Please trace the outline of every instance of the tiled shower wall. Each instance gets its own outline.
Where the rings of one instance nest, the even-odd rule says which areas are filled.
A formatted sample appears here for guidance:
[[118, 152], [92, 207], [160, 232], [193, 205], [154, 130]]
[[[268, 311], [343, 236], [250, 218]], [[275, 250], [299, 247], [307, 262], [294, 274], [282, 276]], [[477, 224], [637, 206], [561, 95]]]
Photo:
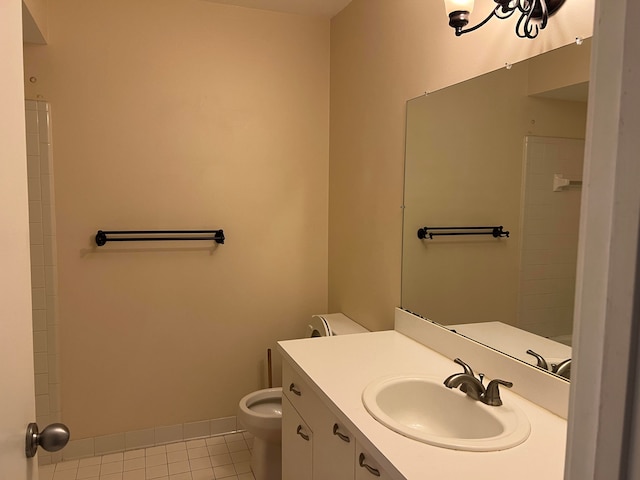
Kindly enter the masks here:
[[[36, 421], [41, 429], [51, 423], [60, 421], [60, 404], [58, 354], [57, 271], [53, 177], [50, 118], [49, 104], [43, 101], [28, 100], [25, 102], [26, 114], [27, 158], [31, 260], [32, 306], [35, 383], [36, 405]], [[61, 453], [52, 454], [40, 449], [38, 455], [41, 465], [61, 460]]]
[[518, 322], [521, 328], [546, 337], [556, 337], [571, 334], [572, 330], [581, 192], [580, 186], [569, 186], [557, 192], [553, 191], [554, 174], [562, 174], [564, 178], [582, 181], [584, 140], [530, 136], [526, 138], [525, 151], [525, 170], [523, 182], [521, 263], [520, 269], [519, 312]]

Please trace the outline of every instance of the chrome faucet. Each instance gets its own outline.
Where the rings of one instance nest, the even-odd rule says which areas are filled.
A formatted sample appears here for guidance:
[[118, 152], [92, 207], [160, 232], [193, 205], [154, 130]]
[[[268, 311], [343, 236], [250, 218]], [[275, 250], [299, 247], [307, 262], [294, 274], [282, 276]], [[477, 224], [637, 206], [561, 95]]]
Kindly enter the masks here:
[[565, 378], [570, 379], [571, 369], [571, 358], [570, 358], [563, 361], [558, 364], [552, 364], [552, 372], [556, 374]]
[[444, 385], [449, 388], [459, 388], [471, 398], [491, 406], [499, 406], [503, 404], [499, 392], [499, 384], [511, 388], [513, 384], [504, 380], [496, 379], [490, 381], [486, 388], [484, 386], [482, 382], [484, 376], [479, 374], [480, 379], [476, 378], [471, 367], [457, 357], [454, 362], [462, 366], [465, 372], [450, 375], [444, 381]]
[[544, 358], [542, 356], [530, 349], [526, 351], [526, 353], [535, 357], [537, 361], [537, 366], [546, 370], [550, 370], [548, 364]]
[[535, 357], [537, 361], [537, 366], [556, 374], [565, 378], [570, 379], [571, 365], [571, 358], [565, 360], [557, 364], [553, 363], [549, 365], [547, 361], [540, 355], [533, 351], [534, 350], [528, 349], [526, 353]]

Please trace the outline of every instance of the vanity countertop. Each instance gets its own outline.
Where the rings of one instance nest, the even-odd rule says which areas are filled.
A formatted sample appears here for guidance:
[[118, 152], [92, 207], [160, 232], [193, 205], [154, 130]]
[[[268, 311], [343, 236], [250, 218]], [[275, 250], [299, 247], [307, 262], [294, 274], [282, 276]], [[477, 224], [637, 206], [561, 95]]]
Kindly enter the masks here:
[[[376, 421], [366, 410], [361, 399], [362, 392], [369, 383], [383, 376], [409, 374], [445, 376], [461, 371], [460, 367], [445, 357], [396, 331], [385, 331], [350, 335], [293, 340], [279, 342], [279, 350], [296, 371], [303, 376], [328, 407], [358, 436], [363, 438], [364, 445], [378, 452], [383, 465], [394, 478], [411, 480], [456, 479], [492, 480], [496, 478], [527, 480], [559, 480], [563, 478], [567, 421], [505, 388], [500, 391], [504, 404], [515, 400], [531, 422], [531, 434], [524, 443], [510, 449], [494, 452], [475, 452], [457, 451], [433, 446], [410, 439], [392, 431]], [[482, 371], [482, 365], [470, 365], [477, 371]]]

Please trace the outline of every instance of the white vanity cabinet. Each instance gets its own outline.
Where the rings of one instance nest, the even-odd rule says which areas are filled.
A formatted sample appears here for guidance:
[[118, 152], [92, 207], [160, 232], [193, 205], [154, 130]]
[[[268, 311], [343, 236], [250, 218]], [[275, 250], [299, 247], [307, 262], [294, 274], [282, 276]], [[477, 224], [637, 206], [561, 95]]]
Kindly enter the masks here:
[[283, 480], [312, 480], [312, 447], [313, 437], [310, 429], [289, 401], [285, 395], [282, 399], [282, 476]]
[[[306, 382], [285, 362], [283, 366], [283, 430], [282, 445], [283, 451], [282, 480], [361, 480], [379, 478], [385, 480], [392, 477], [386, 476], [373, 457], [358, 447], [356, 438], [334, 414], [329, 410]], [[359, 454], [364, 454], [369, 468], [359, 466]], [[376, 470], [381, 476], [375, 476]]]
[[[530, 435], [523, 443], [513, 448], [485, 453], [444, 448], [413, 440], [385, 427], [368, 413], [362, 401], [363, 393], [369, 385], [382, 379], [412, 375], [444, 378], [460, 369], [451, 360], [399, 331], [383, 331], [349, 335], [339, 335], [314, 339], [299, 339], [278, 342], [283, 362], [283, 402], [291, 401], [290, 408], [309, 429], [311, 436], [310, 478], [314, 480], [407, 480], [454, 479], [495, 480], [497, 471], [500, 478], [524, 480], [562, 480], [564, 471], [564, 456], [567, 430], [565, 419], [507, 389], [503, 390], [503, 400], [520, 408], [531, 424]], [[476, 344], [461, 337], [465, 343], [456, 346], [456, 355], [478, 357], [510, 379], [517, 373], [520, 382], [544, 385], [558, 402], [568, 397], [568, 383], [501, 355], [493, 357], [494, 351], [483, 348], [475, 352]], [[411, 335], [436, 341], [443, 333], [448, 336], [457, 336], [419, 318], [410, 317], [402, 324]], [[283, 476], [283, 480], [298, 480], [303, 478], [296, 469], [290, 470], [287, 463], [292, 461], [285, 441], [283, 452], [283, 471], [295, 473]], [[332, 426], [335, 422], [340, 433], [349, 436], [349, 443], [334, 438]], [[329, 449], [345, 446], [349, 453]], [[284, 423], [288, 423], [291, 415], [284, 411]], [[530, 462], [538, 458], [545, 458], [539, 462]], [[473, 365], [484, 364], [477, 359]]]

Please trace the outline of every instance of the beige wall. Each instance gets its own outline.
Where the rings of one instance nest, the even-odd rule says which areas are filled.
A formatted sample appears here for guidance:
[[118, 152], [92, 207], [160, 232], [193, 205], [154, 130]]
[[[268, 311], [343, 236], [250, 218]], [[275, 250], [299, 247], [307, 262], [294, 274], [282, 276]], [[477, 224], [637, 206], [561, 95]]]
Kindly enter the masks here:
[[23, 0], [23, 37], [26, 42], [41, 44], [45, 44], [48, 37], [48, 8], [46, 0]]
[[[248, 392], [265, 386], [265, 349], [275, 347], [275, 340], [300, 336], [306, 317], [327, 310], [328, 102], [329, 21], [226, 6], [195, 0], [120, 0], [105, 2], [58, 0], [49, 5], [49, 46], [25, 48], [26, 78], [37, 76], [37, 83], [26, 83], [28, 99], [41, 96], [52, 103], [59, 277], [59, 303], [63, 420], [79, 438], [234, 415], [239, 398]], [[92, 238], [98, 229], [168, 229], [224, 228], [228, 242], [213, 249], [209, 243], [110, 244], [96, 249]]]
[[[392, 328], [393, 308], [400, 304], [400, 283], [405, 103], [409, 98], [450, 85], [572, 42], [577, 37], [589, 37], [592, 33], [594, 1], [567, 2], [536, 40], [517, 39], [514, 32], [515, 20], [494, 20], [476, 32], [457, 38], [448, 24], [442, 1], [402, 0], [355, 0], [331, 21], [331, 115], [329, 239], [329, 305], [331, 310], [342, 311], [372, 329]], [[490, 10], [494, 1], [476, 1], [476, 18]]]

